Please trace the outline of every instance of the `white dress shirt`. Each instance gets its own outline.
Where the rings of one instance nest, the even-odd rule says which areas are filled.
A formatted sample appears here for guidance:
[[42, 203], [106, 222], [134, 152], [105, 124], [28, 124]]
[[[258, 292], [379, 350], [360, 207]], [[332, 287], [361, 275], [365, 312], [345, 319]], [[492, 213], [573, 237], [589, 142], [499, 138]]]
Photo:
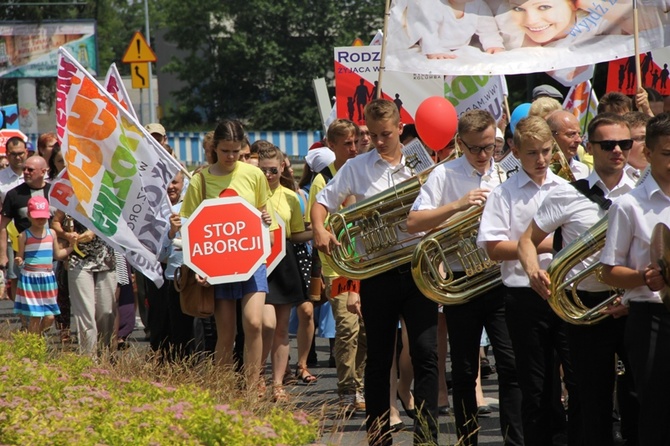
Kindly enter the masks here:
[[[480, 246], [485, 248], [488, 241], [518, 241], [521, 235], [525, 232], [541, 204], [550, 191], [557, 186], [567, 182], [550, 171], [548, 171], [543, 185], [537, 185], [522, 168], [519, 172], [493, 190], [487, 199], [481, 222], [477, 241]], [[529, 279], [518, 260], [503, 261], [501, 268], [503, 283], [509, 287], [530, 287]], [[539, 257], [540, 267], [546, 269], [552, 258], [552, 254], [541, 254]]]
[[24, 181], [23, 173], [18, 175], [8, 166], [0, 171], [0, 203], [4, 202], [5, 197], [8, 191], [23, 183]]
[[[583, 194], [570, 184], [562, 184], [553, 189], [542, 203], [533, 220], [541, 230], [550, 234], [560, 227], [562, 228], [563, 248], [598, 222], [607, 212]], [[586, 179], [590, 188], [595, 186], [600, 188], [607, 199], [614, 200], [631, 191], [635, 186], [635, 182], [623, 173], [619, 182], [612, 190], [608, 189], [594, 170]], [[607, 285], [597, 280], [596, 276], [592, 275], [580, 283], [578, 289], [594, 292], [606, 291], [610, 289]], [[568, 279], [599, 260], [599, 253], [595, 253], [583, 261], [570, 272]]]
[[590, 173], [589, 169], [587, 165], [573, 158], [569, 161], [569, 166], [576, 180], [584, 179], [588, 177]]
[[485, 188], [492, 190], [506, 178], [505, 173], [500, 170], [492, 159], [490, 166], [482, 176], [468, 161], [465, 155], [452, 161], [436, 166], [430, 174], [428, 179], [422, 187], [420, 192], [412, 207], [412, 211], [434, 209], [458, 200], [472, 190], [479, 188]]
[[[316, 201], [326, 207], [330, 214], [337, 212], [346, 198], [353, 195], [358, 202], [398, 185], [413, 176], [412, 170], [405, 166], [405, 158], [403, 154], [399, 165], [393, 166], [382, 158], [376, 150], [372, 150], [347, 161], [334, 177], [316, 197]], [[410, 234], [405, 231], [395, 231], [399, 241], [409, 238], [414, 238], [412, 245], [419, 241], [415, 234]], [[357, 237], [357, 243], [361, 243], [361, 237]], [[380, 251], [378, 255], [385, 251]]]
[[[659, 187], [655, 179], [650, 174], [644, 182], [629, 193], [620, 198], [610, 209], [606, 243], [601, 256], [601, 263], [612, 266], [621, 265], [640, 271], [644, 270], [650, 263], [650, 242], [653, 229], [657, 223], [662, 222], [666, 224], [670, 223], [670, 198]], [[652, 291], [644, 285], [626, 290], [622, 300], [625, 304], [631, 301], [661, 303], [660, 293]]]

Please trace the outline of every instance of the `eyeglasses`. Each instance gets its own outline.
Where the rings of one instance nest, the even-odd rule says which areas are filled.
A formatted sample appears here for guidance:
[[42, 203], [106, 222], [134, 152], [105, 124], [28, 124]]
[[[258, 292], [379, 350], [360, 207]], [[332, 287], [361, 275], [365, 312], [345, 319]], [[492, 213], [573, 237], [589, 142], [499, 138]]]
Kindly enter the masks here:
[[28, 171], [26, 172], [31, 173], [36, 170], [35, 169], [35, 168], [28, 167], [24, 167], [23, 170], [24, 172]]
[[595, 141], [591, 140], [590, 142], [593, 144], [599, 144], [602, 150], [607, 151], [613, 151], [617, 145], [622, 151], [626, 151], [631, 149], [633, 144], [633, 139], [625, 139], [623, 140], [609, 140]]
[[463, 139], [459, 137], [460, 140], [463, 145], [469, 150], [471, 154], [476, 155], [481, 154], [479, 153], [484, 152], [488, 154], [492, 153], [495, 147], [495, 144], [491, 144], [484, 146], [469, 146]]
[[7, 152], [7, 154], [8, 156], [19, 157], [25, 156], [28, 153], [25, 151], [21, 152]]
[[272, 168], [260, 168], [263, 173], [266, 174], [271, 173], [269, 174], [275, 175], [279, 173], [279, 172], [278, 168], [274, 167], [270, 167]]

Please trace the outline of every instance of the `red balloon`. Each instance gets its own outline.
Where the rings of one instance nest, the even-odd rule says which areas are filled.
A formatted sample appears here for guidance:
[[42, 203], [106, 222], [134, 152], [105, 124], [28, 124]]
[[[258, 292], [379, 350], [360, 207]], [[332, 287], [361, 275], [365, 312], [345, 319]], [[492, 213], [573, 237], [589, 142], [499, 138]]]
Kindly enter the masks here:
[[446, 147], [453, 138], [457, 129], [458, 118], [457, 113], [453, 105], [445, 97], [434, 96], [426, 99], [421, 103], [417, 109], [415, 116], [415, 124], [417, 132], [423, 143], [433, 150], [438, 151]]

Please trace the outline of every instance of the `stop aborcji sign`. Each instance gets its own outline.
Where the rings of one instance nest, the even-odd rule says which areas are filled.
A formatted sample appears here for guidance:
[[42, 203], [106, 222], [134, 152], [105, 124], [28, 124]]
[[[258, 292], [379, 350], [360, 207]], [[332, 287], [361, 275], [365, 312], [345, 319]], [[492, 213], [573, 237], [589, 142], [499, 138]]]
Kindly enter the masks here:
[[265, 261], [271, 251], [269, 231], [262, 221], [260, 212], [239, 196], [204, 200], [187, 221], [182, 231], [184, 263], [201, 276], [206, 277], [209, 284], [218, 284], [245, 281], [250, 278]]

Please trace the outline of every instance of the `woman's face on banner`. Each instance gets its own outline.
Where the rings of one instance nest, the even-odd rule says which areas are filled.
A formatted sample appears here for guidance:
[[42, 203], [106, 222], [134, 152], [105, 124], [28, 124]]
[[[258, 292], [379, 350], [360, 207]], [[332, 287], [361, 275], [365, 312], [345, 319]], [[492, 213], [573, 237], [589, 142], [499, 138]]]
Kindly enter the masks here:
[[576, 13], [576, 9], [573, 2], [569, 0], [531, 0], [527, 1], [519, 0], [510, 0], [510, 4], [512, 16], [516, 23], [532, 41], [541, 45], [557, 40], [566, 36], [569, 30], [575, 25]]

